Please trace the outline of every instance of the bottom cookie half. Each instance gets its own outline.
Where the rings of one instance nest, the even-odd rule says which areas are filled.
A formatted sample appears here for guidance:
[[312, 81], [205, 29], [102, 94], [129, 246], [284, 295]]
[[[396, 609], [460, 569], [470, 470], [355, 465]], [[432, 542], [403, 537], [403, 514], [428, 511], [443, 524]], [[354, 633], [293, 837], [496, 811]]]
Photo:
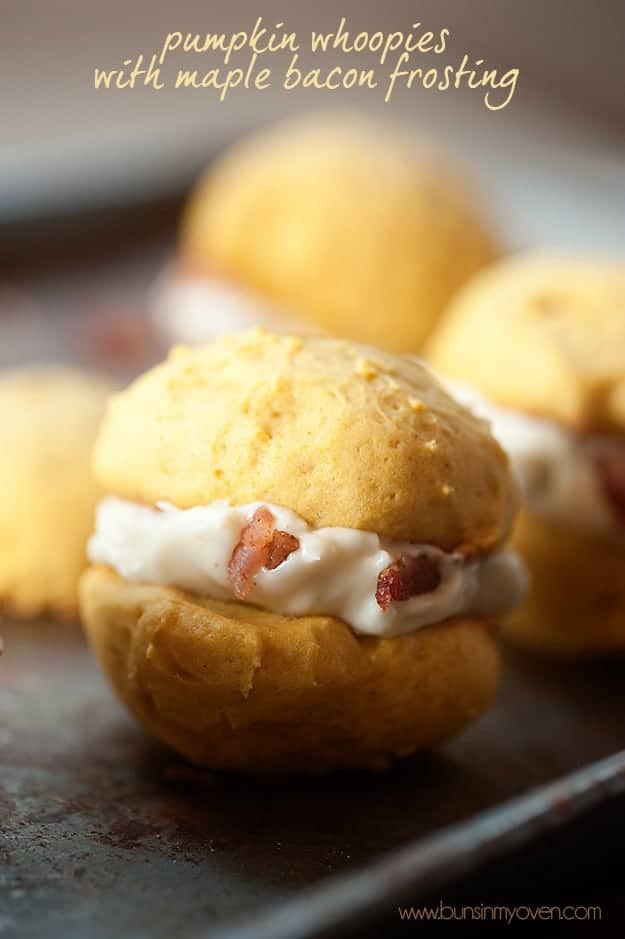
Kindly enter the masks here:
[[531, 587], [527, 600], [519, 609], [505, 618], [502, 624], [503, 634], [517, 642], [544, 652], [566, 656], [599, 655], [625, 650], [625, 546], [594, 535], [579, 532], [554, 524], [523, 510], [514, 532], [513, 545], [524, 559], [530, 573]]
[[284, 617], [240, 604], [207, 600], [170, 588], [128, 583], [108, 569], [95, 567], [82, 576], [81, 593], [83, 619], [92, 647], [120, 697], [147, 730], [193, 761], [216, 768], [262, 771], [313, 770], [353, 766], [384, 766], [393, 759], [430, 746], [456, 732], [490, 705], [496, 692], [499, 669], [498, 653], [489, 626], [477, 620], [456, 619], [394, 638], [357, 637], [342, 621], [326, 617]]

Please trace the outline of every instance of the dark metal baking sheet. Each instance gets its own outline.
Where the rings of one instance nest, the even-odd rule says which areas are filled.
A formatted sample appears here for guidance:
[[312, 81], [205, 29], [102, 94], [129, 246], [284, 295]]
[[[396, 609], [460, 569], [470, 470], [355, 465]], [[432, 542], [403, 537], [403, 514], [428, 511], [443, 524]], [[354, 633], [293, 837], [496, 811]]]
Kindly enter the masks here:
[[[409, 760], [387, 773], [347, 773], [314, 777], [260, 779], [195, 770], [143, 736], [114, 700], [76, 628], [47, 623], [2, 624], [5, 652], [0, 662], [0, 918], [3, 939], [46, 935], [49, 939], [193, 937], [207, 935], [241, 915], [283, 901], [331, 875], [358, 871], [385, 853], [401, 847], [405, 853], [390, 858], [377, 876], [348, 885], [336, 910], [337, 889], [308, 908], [307, 937], [336, 926], [347, 913], [346, 899], [363, 913], [371, 913], [392, 896], [394, 869], [402, 870], [403, 887], [414, 885], [415, 898], [438, 877], [450, 880], [484, 860], [484, 834], [489, 834], [487, 854], [511, 847], [502, 820], [523, 820], [523, 803], [466, 827], [468, 819], [532, 788], [615, 752], [625, 744], [625, 702], [619, 665], [572, 667], [507, 654], [506, 678], [497, 706], [464, 734], [435, 753]], [[575, 808], [570, 786], [533, 803], [538, 820], [521, 826], [524, 838], [534, 838], [543, 826], [565, 821]], [[581, 775], [582, 802], [611, 795], [604, 774]], [[615, 787], [622, 779], [622, 759], [610, 764]], [[270, 936], [266, 922], [260, 916], [255, 923], [257, 936]], [[424, 841], [443, 827], [462, 824], [436, 840]], [[444, 854], [461, 846], [462, 864]]]
[[[502, 855], [506, 857], [530, 845], [554, 829], [569, 831], [574, 825], [578, 837], [589, 817], [596, 829], [598, 809], [608, 807], [614, 813], [622, 814], [625, 788], [625, 750], [613, 755], [470, 818], [415, 841], [354, 873], [336, 876], [282, 904], [240, 920], [218, 932], [218, 939], [309, 939], [352, 932], [370, 916], [377, 917], [393, 911], [400, 925], [399, 907], [414, 906], [415, 902]], [[596, 929], [600, 925], [601, 906], [593, 905]], [[416, 904], [422, 909], [436, 910], [436, 904]], [[461, 909], [461, 905], [445, 903], [446, 910]], [[471, 907], [478, 906], [475, 896]], [[517, 901], [514, 906], [527, 906]]]

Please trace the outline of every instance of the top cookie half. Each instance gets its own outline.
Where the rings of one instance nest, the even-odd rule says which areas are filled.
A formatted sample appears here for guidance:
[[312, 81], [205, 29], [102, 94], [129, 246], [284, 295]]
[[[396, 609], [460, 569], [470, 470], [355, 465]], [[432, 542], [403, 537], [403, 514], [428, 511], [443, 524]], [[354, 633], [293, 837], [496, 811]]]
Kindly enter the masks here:
[[475, 385], [495, 401], [507, 407], [561, 422], [578, 431], [625, 432], [625, 264], [585, 257], [557, 256], [546, 253], [527, 254], [500, 262], [473, 278], [456, 296], [428, 345], [427, 355], [444, 374]]
[[183, 509], [225, 498], [235, 505], [264, 500], [289, 507], [314, 527], [339, 526], [376, 532], [383, 537], [431, 544], [446, 550], [489, 551], [508, 535], [518, 500], [505, 455], [490, 433], [488, 425], [465, 410], [444, 392], [427, 368], [417, 362], [340, 340], [276, 336], [259, 330], [227, 337], [205, 347], [173, 349], [168, 359], [112, 399], [96, 448], [95, 462], [98, 481], [107, 490], [128, 499], [151, 503], [164, 499]]

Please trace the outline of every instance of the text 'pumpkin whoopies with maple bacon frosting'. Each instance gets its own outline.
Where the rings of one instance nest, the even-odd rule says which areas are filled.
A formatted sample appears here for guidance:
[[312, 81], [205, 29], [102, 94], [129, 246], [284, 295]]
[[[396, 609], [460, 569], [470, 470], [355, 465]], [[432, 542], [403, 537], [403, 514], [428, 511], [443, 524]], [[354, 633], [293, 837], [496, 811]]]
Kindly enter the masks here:
[[193, 760], [215, 767], [268, 770], [385, 764], [392, 758], [432, 744], [458, 730], [490, 705], [497, 685], [498, 655], [488, 626], [492, 617], [518, 602], [525, 575], [516, 557], [503, 547], [516, 513], [517, 496], [506, 458], [484, 423], [456, 403], [421, 364], [343, 341], [278, 336], [256, 331], [223, 338], [205, 347], [174, 349], [169, 358], [112, 400], [96, 449], [96, 473], [108, 496], [101, 502], [89, 552], [93, 565], [82, 580], [82, 610], [91, 644], [121, 697], [148, 730]]

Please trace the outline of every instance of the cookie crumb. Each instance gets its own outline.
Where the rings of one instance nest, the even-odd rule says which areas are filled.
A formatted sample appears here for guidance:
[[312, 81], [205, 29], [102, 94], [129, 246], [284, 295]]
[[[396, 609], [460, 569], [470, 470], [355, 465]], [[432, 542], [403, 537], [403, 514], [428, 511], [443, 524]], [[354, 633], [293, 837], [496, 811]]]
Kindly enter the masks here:
[[359, 357], [356, 363], [354, 371], [358, 375], [369, 380], [377, 376], [378, 370], [373, 362], [363, 357]]

